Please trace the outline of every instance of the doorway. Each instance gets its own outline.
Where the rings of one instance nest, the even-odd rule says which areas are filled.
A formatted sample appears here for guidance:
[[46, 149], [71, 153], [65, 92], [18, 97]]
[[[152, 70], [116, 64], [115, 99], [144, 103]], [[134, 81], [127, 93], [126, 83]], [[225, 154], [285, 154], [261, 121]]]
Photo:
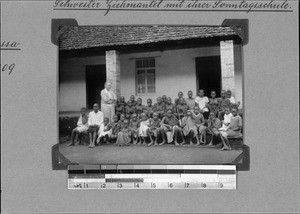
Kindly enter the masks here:
[[98, 103], [100, 106], [101, 100], [101, 95], [100, 97], [101, 90], [105, 89], [104, 88], [104, 84], [106, 81], [106, 65], [87, 65], [86, 68], [86, 85], [87, 105], [88, 109], [92, 109], [94, 103]]
[[220, 97], [220, 92], [222, 87], [221, 78], [221, 61], [220, 56], [210, 56], [208, 57], [196, 57], [196, 67], [197, 87], [197, 96], [198, 94], [200, 89], [203, 89], [205, 93], [205, 96], [210, 97], [211, 90], [212, 91], [216, 91], [217, 97]]

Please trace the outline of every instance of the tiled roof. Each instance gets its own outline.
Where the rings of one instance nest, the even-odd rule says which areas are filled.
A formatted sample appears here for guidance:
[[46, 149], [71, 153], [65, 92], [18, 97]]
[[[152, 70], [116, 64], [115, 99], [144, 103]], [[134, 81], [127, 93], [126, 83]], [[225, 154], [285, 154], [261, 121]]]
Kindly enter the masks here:
[[230, 27], [212, 26], [71, 26], [60, 36], [60, 50], [64, 50], [81, 49], [97, 47], [107, 47], [131, 45], [147, 44], [168, 41], [173, 41], [203, 38], [217, 37], [232, 36], [237, 35]]

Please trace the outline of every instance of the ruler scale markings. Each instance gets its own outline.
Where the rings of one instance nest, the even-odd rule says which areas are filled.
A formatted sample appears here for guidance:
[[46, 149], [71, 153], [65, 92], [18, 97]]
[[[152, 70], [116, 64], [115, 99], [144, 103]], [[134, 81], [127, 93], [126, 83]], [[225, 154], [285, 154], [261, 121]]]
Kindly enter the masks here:
[[236, 165], [124, 165], [117, 165], [109, 164], [107, 165], [70, 165], [68, 168], [68, 188], [71, 189], [236, 189]]

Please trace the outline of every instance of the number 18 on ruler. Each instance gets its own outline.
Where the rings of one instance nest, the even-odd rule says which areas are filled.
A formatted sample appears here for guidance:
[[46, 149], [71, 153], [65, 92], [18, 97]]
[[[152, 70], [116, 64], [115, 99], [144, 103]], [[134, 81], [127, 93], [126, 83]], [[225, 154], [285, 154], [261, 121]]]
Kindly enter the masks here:
[[68, 171], [68, 189], [236, 189], [236, 165], [152, 165], [74, 165], [70, 165]]

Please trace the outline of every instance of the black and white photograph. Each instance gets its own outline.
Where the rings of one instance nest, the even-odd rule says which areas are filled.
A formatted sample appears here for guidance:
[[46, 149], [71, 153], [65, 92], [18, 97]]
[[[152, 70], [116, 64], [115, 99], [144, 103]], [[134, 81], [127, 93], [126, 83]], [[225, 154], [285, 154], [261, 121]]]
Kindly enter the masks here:
[[291, 0], [52, 0], [42, 1], [20, 0], [14, 1], [0, 0], [0, 17], [1, 125], [1, 213], [172, 213], [299, 213], [299, 51], [299, 1]]
[[243, 44], [239, 26], [229, 26], [225, 24], [217, 26], [204, 25], [200, 26], [184, 25], [91, 25], [87, 26], [73, 25], [61, 27], [59, 39], [59, 151], [66, 162], [77, 164], [236, 164], [242, 161], [244, 148], [243, 141], [244, 124], [243, 111]]

